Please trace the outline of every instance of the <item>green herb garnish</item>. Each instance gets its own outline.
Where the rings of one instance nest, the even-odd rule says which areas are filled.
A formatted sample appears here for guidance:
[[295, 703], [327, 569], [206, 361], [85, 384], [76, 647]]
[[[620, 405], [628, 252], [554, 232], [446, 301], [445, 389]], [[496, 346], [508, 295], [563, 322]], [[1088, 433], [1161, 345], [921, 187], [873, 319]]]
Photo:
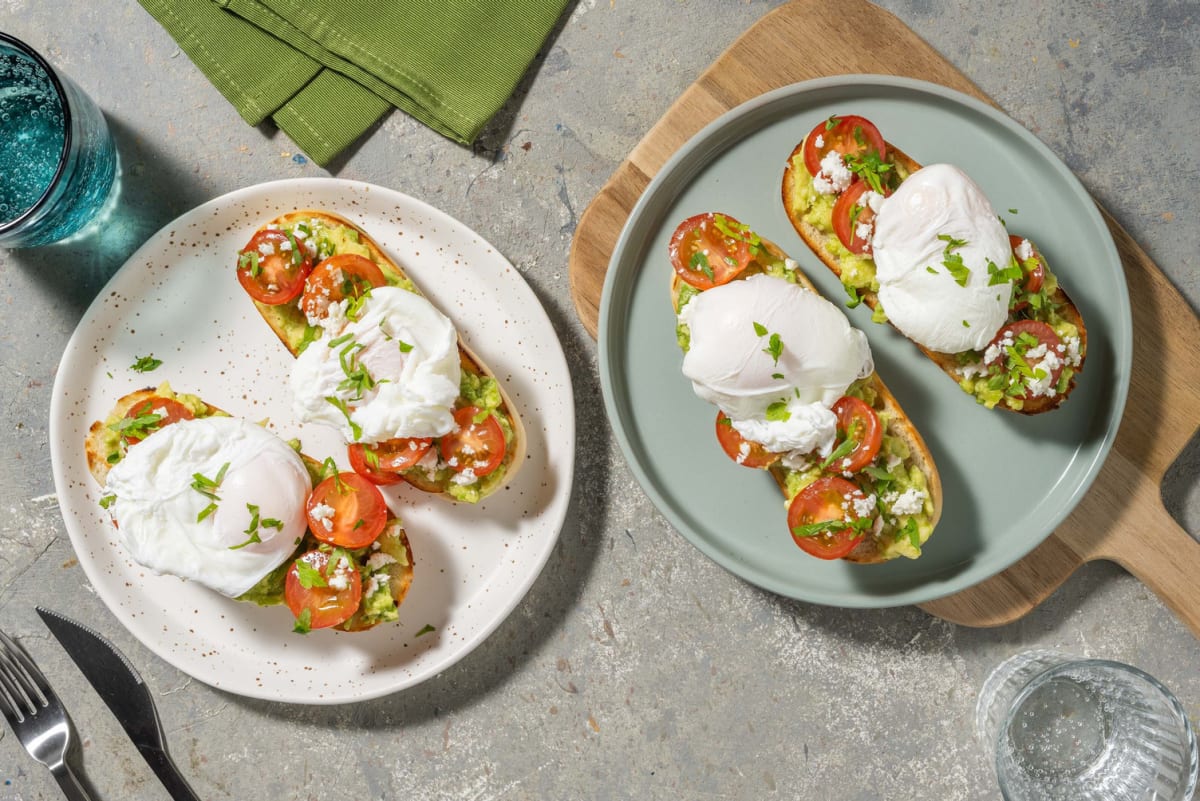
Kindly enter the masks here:
[[297, 617], [293, 629], [293, 633], [303, 634], [307, 634], [311, 632], [311, 610], [305, 607]]
[[216, 511], [220, 498], [216, 493], [231, 463], [227, 462], [222, 465], [215, 478], [210, 479], [198, 472], [193, 474], [193, 480], [191, 487], [202, 495], [211, 501], [197, 516], [197, 522], [203, 521], [207, 517]]
[[130, 369], [139, 372], [149, 372], [155, 370], [164, 363], [156, 358], [152, 355], [142, 356], [138, 357], [134, 364], [132, 364]]

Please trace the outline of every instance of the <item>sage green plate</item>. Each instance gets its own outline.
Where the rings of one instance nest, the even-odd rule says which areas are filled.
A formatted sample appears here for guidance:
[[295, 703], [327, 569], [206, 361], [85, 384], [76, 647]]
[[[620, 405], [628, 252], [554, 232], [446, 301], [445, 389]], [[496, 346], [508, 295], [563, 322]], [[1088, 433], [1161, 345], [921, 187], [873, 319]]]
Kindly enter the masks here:
[[[679, 532], [722, 567], [762, 588], [797, 599], [844, 607], [883, 607], [924, 602], [962, 590], [1008, 567], [1045, 539], [1085, 495], [1114, 440], [1127, 394], [1132, 338], [1131, 313], [1120, 260], [1108, 230], [1089, 195], [1065, 165], [1021, 125], [975, 99], [933, 84], [894, 77], [857, 75], [801, 83], [763, 95], [723, 115], [690, 140], [658, 173], [633, 211], [615, 248], [603, 291], [599, 330], [600, 374], [606, 408], [624, 454], [649, 497]], [[873, 324], [866, 306], [846, 311], [852, 323], [868, 333], [878, 372], [924, 436], [940, 471], [945, 499], [941, 520], [920, 558], [869, 565], [821, 561], [799, 551], [788, 534], [783, 496], [767, 473], [740, 467], [725, 456], [714, 435], [715, 407], [697, 398], [682, 373], [669, 292], [668, 240], [677, 224], [693, 214], [714, 210], [732, 215], [787, 250], [827, 297], [839, 303], [847, 297], [838, 282], [796, 235], [781, 206], [781, 178], [789, 153], [815, 125], [834, 114], [862, 114], [919, 163], [949, 162], [962, 167], [981, 186], [1010, 229], [1035, 241], [1083, 314], [1088, 327], [1088, 354], [1076, 389], [1060, 410], [1031, 417], [981, 407], [890, 326]]]

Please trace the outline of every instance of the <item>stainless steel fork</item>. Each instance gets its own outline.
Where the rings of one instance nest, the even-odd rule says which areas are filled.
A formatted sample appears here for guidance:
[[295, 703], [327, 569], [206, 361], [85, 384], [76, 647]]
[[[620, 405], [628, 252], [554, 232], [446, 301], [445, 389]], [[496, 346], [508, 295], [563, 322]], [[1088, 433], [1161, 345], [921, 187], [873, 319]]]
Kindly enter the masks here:
[[69, 801], [93, 801], [70, 764], [77, 736], [65, 709], [40, 670], [21, 646], [0, 630], [0, 709], [19, 740], [32, 757], [48, 767]]

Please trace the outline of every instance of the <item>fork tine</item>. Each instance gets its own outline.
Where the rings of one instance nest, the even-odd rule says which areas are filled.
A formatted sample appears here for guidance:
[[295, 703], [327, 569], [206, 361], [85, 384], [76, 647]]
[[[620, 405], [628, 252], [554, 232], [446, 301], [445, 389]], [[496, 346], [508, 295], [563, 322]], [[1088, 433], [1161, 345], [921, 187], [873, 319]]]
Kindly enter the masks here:
[[25, 718], [11, 682], [8, 677], [8, 669], [6, 663], [0, 662], [0, 708], [11, 725], [22, 722]]
[[19, 721], [28, 716], [36, 715], [38, 708], [46, 706], [48, 702], [28, 673], [19, 658], [23, 655], [26, 662], [30, 661], [17, 644], [0, 630], [0, 676], [4, 681], [7, 694], [12, 700], [15, 712]]
[[[19, 677], [24, 679], [26, 688], [34, 690], [36, 694], [35, 700], [39, 706], [44, 707], [48, 705], [54, 693], [44, 675], [23, 648], [2, 631], [0, 631], [0, 641], [19, 668]], [[35, 693], [30, 692], [31, 699]]]

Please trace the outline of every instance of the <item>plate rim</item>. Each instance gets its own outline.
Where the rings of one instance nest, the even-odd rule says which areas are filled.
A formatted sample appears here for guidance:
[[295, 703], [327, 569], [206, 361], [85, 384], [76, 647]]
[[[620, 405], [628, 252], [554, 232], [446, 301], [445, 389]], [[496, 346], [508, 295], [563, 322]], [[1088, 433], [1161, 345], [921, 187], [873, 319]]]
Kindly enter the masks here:
[[[133, 638], [174, 668], [220, 691], [248, 698], [305, 706], [328, 706], [374, 699], [410, 689], [436, 677], [468, 656], [505, 622], [528, 594], [546, 566], [570, 514], [575, 475], [576, 407], [573, 388], [562, 342], [544, 305], [526, 278], [499, 248], [474, 228], [436, 206], [405, 192], [365, 181], [330, 177], [301, 177], [265, 181], [231, 190], [182, 212], [150, 235], [108, 279], [76, 323], [57, 364], [51, 395], [48, 429], [52, 475], [67, 536], [87, 579], [107, 609]], [[541, 359], [552, 359], [563, 379], [555, 392], [561, 403], [561, 432], [566, 445], [560, 445], [545, 462], [561, 484], [546, 506], [553, 517], [546, 522], [547, 531], [526, 570], [503, 603], [495, 604], [487, 620], [446, 657], [422, 671], [401, 677], [399, 681], [356, 685], [360, 691], [341, 694], [327, 692], [318, 696], [298, 690], [266, 689], [251, 682], [242, 685], [226, 681], [214, 683], [212, 674], [198, 672], [187, 660], [136, 629], [105, 581], [92, 574], [96, 567], [86, 552], [86, 533], [63, 502], [69, 495], [69, 444], [64, 441], [68, 425], [65, 386], [68, 362], [81, 352], [80, 339], [93, 318], [102, 315], [106, 301], [127, 267], [135, 269], [161, 248], [173, 229], [248, 199], [270, 196], [273, 191], [309, 191], [314, 204], [323, 197], [336, 206], [340, 197], [384, 196], [407, 204], [420, 213], [455, 226], [490, 251], [506, 266], [503, 281], [511, 282], [533, 302], [529, 308], [536, 310], [536, 319], [554, 334]]]
[[[602, 289], [598, 323], [599, 372], [606, 413], [627, 464], [655, 507], [681, 536], [716, 564], [741, 579], [763, 589], [793, 599], [832, 607], [870, 609], [925, 603], [963, 591], [1009, 568], [1042, 544], [1085, 497], [1110, 454], [1124, 416], [1128, 396], [1132, 362], [1132, 311], [1119, 252], [1094, 198], [1070, 168], [1045, 143], [997, 107], [962, 92], [936, 83], [902, 76], [860, 73], [830, 76], [797, 82], [757, 95], [729, 109], [697, 131], [668, 158], [645, 186], [625, 221], [608, 262]], [[622, 327], [613, 323], [614, 316], [624, 321], [628, 308], [617, 308], [614, 298], [618, 281], [623, 278], [621, 262], [638, 231], [638, 224], [665, 185], [673, 181], [687, 186], [696, 175], [733, 146], [728, 142], [713, 146], [724, 130], [762, 109], [795, 97], [841, 88], [920, 93], [962, 106], [1006, 130], [1048, 162], [1083, 202], [1079, 209], [1104, 234], [1101, 244], [1120, 278], [1115, 288], [1122, 313], [1114, 322], [1113, 369], [1119, 376], [1105, 430], [1081, 479], [1042, 535], [990, 564], [987, 570], [964, 570], [946, 579], [934, 578], [898, 593], [878, 594], [849, 590], [831, 600], [831, 593], [813, 593], [779, 585], [747, 565], [728, 558], [703, 537], [696, 535], [674, 510], [638, 458], [613, 386], [615, 369], [613, 357]], [[690, 173], [681, 178], [675, 172], [690, 169]], [[706, 155], [695, 155], [707, 147], [712, 151]], [[628, 300], [632, 290], [621, 295]]]

